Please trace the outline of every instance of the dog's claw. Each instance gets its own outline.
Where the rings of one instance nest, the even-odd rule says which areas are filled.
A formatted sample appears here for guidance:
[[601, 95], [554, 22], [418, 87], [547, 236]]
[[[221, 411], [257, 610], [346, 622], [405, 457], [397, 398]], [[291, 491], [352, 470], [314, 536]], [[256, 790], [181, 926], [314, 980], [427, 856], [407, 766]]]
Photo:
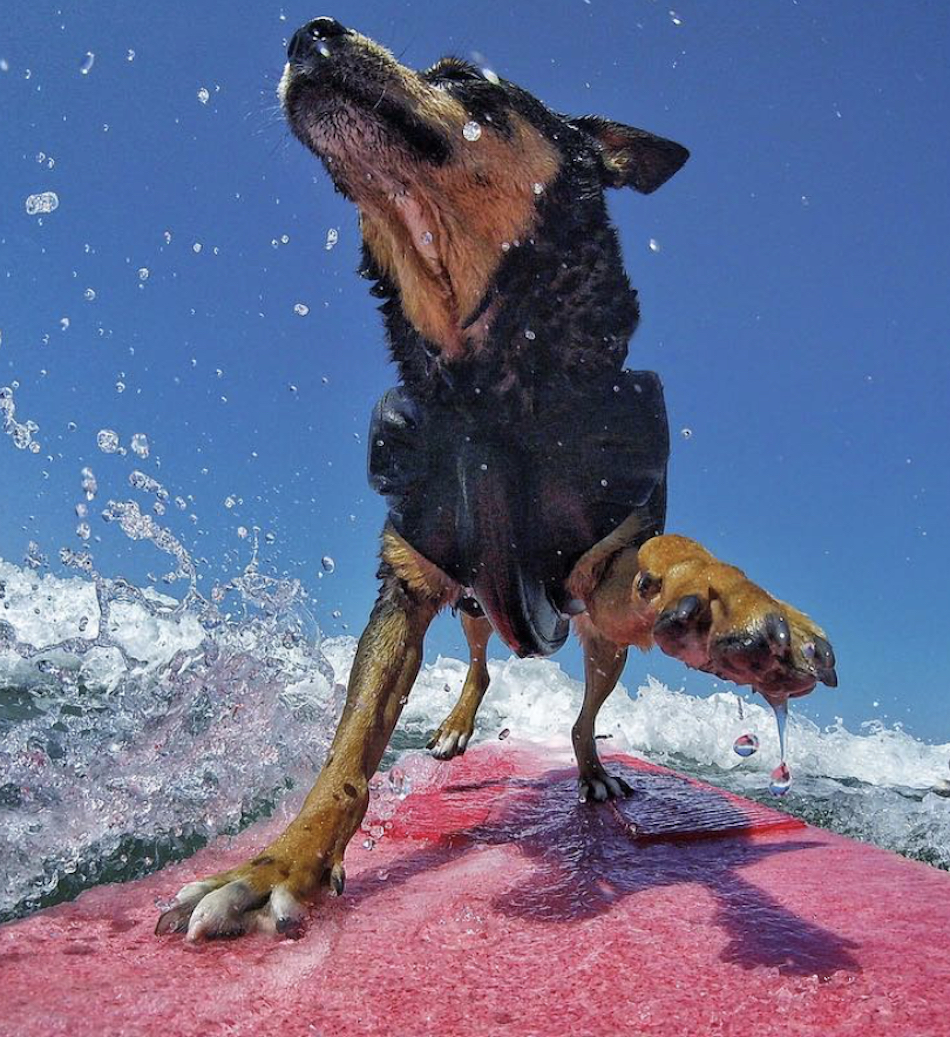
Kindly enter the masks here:
[[836, 663], [835, 654], [830, 643], [822, 637], [816, 636], [813, 641], [814, 645], [814, 661], [816, 665], [816, 673], [820, 681], [830, 687], [837, 687], [838, 680], [835, 668]]
[[331, 870], [329, 881], [332, 893], [336, 896], [342, 896], [345, 888], [345, 870], [342, 863], [338, 862]]
[[701, 598], [694, 593], [681, 598], [671, 607], [661, 613], [655, 623], [655, 631], [673, 636], [699, 621], [703, 610]]
[[784, 616], [774, 613], [769, 613], [766, 618], [765, 625], [765, 630], [774, 654], [781, 657], [785, 655], [791, 647], [792, 641], [791, 631], [788, 623]]
[[196, 907], [203, 897], [214, 889], [215, 885], [213, 881], [208, 880], [189, 883], [180, 890], [171, 906], [160, 915], [155, 928], [155, 935], [162, 935], [187, 931], [192, 914]]
[[271, 893], [270, 907], [274, 920], [277, 933], [289, 939], [300, 939], [304, 934], [306, 926], [307, 913], [303, 904], [295, 898], [285, 886], [278, 886]]

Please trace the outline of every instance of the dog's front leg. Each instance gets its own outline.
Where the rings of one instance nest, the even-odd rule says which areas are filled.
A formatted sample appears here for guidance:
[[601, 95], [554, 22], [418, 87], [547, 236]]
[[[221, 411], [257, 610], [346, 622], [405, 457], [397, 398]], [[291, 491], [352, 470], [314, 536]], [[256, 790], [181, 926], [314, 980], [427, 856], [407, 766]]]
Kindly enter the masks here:
[[342, 893], [345, 877], [343, 863], [345, 847], [361, 823], [369, 802], [368, 784], [378, 766], [421, 664], [424, 633], [443, 601], [445, 584], [424, 568], [428, 564], [388, 531], [384, 539], [382, 587], [367, 627], [360, 640], [349, 683], [346, 704], [323, 769], [297, 817], [279, 837], [254, 858], [240, 866], [185, 886], [178, 894], [174, 905], [159, 918], [157, 934], [187, 930], [188, 939], [234, 935], [258, 928], [296, 935], [302, 928], [305, 915], [304, 903], [326, 882], [336, 894]]
[[[713, 673], [739, 684], [751, 685], [774, 704], [811, 691], [819, 681], [834, 687], [837, 681], [834, 652], [822, 629], [801, 611], [769, 594], [736, 567], [720, 561], [697, 542], [686, 537], [670, 534], [652, 537], [640, 546], [624, 547], [605, 560], [598, 559], [595, 584], [577, 582], [576, 589], [584, 595], [590, 619], [598, 633], [618, 644], [650, 648], [654, 643], [689, 666]], [[589, 567], [578, 569], [586, 577]]]

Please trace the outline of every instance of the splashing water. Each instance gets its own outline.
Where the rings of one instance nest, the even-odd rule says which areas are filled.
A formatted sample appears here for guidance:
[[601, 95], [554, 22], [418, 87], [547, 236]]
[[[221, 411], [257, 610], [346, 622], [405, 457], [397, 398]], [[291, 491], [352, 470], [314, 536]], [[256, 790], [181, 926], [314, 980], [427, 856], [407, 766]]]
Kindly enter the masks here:
[[[307, 784], [322, 762], [342, 699], [300, 582], [260, 574], [255, 539], [251, 560], [239, 575], [216, 587], [211, 602], [198, 593], [196, 565], [180, 541], [132, 501], [108, 501], [102, 515], [131, 539], [148, 541], [174, 560], [168, 579], [186, 579], [187, 591], [180, 601], [97, 573], [90, 552], [62, 548], [59, 560], [80, 575], [64, 579], [38, 573], [48, 563], [32, 542], [25, 569], [0, 560], [0, 862], [0, 919], [19, 915], [100, 881], [132, 878], [171, 858], [187, 855], [219, 832], [232, 831], [272, 808], [288, 789]], [[147, 475], [133, 471], [130, 482], [147, 493], [168, 493]], [[222, 612], [221, 603], [237, 598], [242, 608]], [[83, 487], [94, 487], [93, 473], [83, 470]]]
[[20, 423], [16, 418], [16, 405], [13, 388], [9, 386], [0, 388], [0, 431], [9, 436], [17, 449], [38, 453], [41, 448], [40, 442], [35, 439], [35, 434], [39, 431], [39, 427], [32, 419]]
[[59, 197], [55, 192], [49, 191], [33, 194], [28, 196], [25, 202], [25, 209], [28, 215], [43, 215], [55, 211], [59, 205]]

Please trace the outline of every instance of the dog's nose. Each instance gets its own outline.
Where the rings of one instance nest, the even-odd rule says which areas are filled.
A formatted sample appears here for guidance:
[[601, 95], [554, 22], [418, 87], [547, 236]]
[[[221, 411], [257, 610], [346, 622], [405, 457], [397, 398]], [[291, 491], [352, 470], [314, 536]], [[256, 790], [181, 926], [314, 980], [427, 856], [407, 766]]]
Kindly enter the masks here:
[[338, 21], [330, 17], [320, 17], [315, 19], [298, 29], [292, 37], [288, 46], [288, 57], [290, 61], [301, 60], [311, 54], [316, 43], [348, 34], [348, 30]]

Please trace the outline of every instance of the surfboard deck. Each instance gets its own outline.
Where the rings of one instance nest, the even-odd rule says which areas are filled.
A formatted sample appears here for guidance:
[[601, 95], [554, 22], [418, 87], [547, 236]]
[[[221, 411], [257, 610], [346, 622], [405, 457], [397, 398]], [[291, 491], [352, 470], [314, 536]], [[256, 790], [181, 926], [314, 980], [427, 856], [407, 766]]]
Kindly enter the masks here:
[[153, 935], [157, 903], [193, 878], [242, 860], [274, 832], [274, 822], [212, 845], [192, 859], [134, 883], [96, 888], [68, 903], [0, 928], [0, 1031], [13, 1035], [289, 1035], [409, 1037], [496, 1034], [578, 1037], [609, 1034], [706, 1035], [946, 1035], [950, 1030], [950, 875], [803, 824], [785, 815], [631, 757], [606, 757], [635, 789], [623, 803], [592, 806], [576, 803], [574, 766], [562, 750], [508, 742], [476, 746], [458, 760], [436, 766], [398, 806], [382, 838], [367, 849], [358, 835], [347, 852], [347, 894], [319, 901], [306, 936], [297, 942], [263, 935], [200, 945]]

